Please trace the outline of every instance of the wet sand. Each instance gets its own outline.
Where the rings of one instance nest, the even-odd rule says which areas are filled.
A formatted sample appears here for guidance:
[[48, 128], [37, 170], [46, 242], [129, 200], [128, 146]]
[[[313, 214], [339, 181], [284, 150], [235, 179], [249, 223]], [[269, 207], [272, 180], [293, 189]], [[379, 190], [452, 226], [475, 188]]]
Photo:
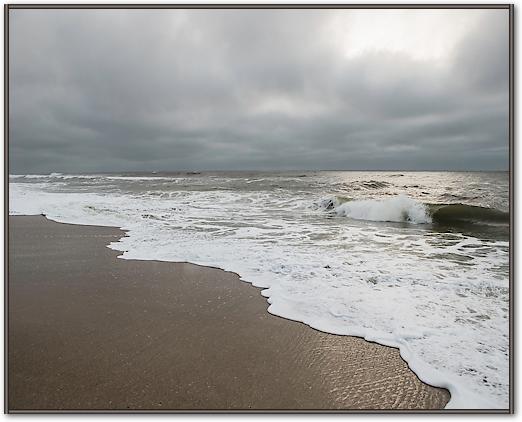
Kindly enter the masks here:
[[265, 410], [442, 409], [449, 398], [448, 391], [423, 384], [401, 359], [397, 350], [352, 337], [331, 335], [314, 330], [305, 325], [270, 315], [259, 289], [240, 281], [236, 274], [190, 264], [116, 259], [119, 253], [105, 247], [125, 234], [122, 230], [112, 228], [58, 224], [41, 217], [9, 217], [9, 270], [8, 407], [9, 411], [32, 410]]

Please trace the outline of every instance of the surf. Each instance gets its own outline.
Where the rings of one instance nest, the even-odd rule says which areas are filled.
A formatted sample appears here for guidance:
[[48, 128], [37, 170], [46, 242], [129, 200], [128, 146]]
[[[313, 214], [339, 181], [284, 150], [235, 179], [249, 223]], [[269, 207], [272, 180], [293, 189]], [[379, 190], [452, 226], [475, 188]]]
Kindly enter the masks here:
[[404, 195], [398, 195], [393, 197], [380, 199], [354, 199], [341, 196], [326, 197], [319, 202], [319, 208], [342, 217], [346, 217], [357, 220], [388, 222], [404, 222], [414, 224], [430, 224], [448, 226], [458, 226], [464, 224], [486, 225], [493, 224], [508, 224], [510, 217], [508, 212], [492, 208], [460, 203], [448, 204], [424, 203]]
[[[351, 178], [362, 178], [359, 174], [342, 174], [342, 187], [330, 173], [320, 173], [299, 184], [294, 176], [251, 174], [243, 177], [221, 175], [218, 184], [212, 175], [185, 180], [182, 188], [177, 182], [160, 185], [149, 180], [142, 181], [111, 179], [122, 175], [113, 174], [90, 180], [52, 178], [51, 182], [18, 178], [9, 182], [9, 214], [44, 214], [50, 219], [61, 222], [115, 226], [127, 230], [127, 236], [107, 246], [121, 252], [120, 259], [158, 260], [193, 263], [221, 268], [238, 273], [243, 279], [262, 289], [270, 313], [307, 324], [314, 328], [335, 334], [354, 335], [399, 349], [411, 368], [423, 381], [449, 389], [452, 396], [448, 408], [505, 407], [508, 399], [508, 309], [509, 299], [508, 270], [509, 242], [502, 240], [485, 239], [449, 228], [442, 221], [446, 213], [449, 221], [465, 218], [474, 213], [475, 220], [497, 218], [482, 215], [483, 211], [444, 203], [441, 195], [449, 184], [445, 174], [422, 189], [433, 193], [424, 200], [396, 193], [397, 186], [391, 186], [378, 198], [365, 198], [344, 187]], [[263, 177], [266, 182], [245, 182]], [[277, 183], [284, 188], [275, 190], [270, 186]], [[390, 223], [365, 223], [363, 219]], [[228, 189], [233, 181], [235, 190]]]

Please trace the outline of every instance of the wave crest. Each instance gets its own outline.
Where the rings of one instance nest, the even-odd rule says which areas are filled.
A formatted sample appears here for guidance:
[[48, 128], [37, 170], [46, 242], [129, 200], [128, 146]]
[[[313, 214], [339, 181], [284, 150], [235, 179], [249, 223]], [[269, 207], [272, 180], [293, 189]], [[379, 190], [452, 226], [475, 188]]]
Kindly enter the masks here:
[[509, 213], [497, 209], [459, 203], [451, 204], [424, 204], [405, 195], [399, 195], [394, 197], [381, 199], [364, 199], [356, 200], [340, 196], [327, 197], [319, 202], [318, 208], [332, 212], [340, 216], [361, 220], [391, 222], [406, 222], [416, 224], [460, 225], [465, 224], [483, 225], [496, 224], [509, 224]]
[[320, 205], [324, 209], [334, 211], [337, 215], [359, 220], [391, 222], [407, 222], [415, 224], [422, 224], [431, 223], [431, 217], [428, 209], [426, 205], [404, 195], [399, 195], [395, 197], [383, 199], [350, 200], [346, 198], [340, 197], [329, 198], [322, 201]]

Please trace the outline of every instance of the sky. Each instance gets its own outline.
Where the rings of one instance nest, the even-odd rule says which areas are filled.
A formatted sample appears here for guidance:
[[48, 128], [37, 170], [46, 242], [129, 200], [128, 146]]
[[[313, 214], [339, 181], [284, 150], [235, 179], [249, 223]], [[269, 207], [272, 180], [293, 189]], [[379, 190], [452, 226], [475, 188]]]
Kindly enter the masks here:
[[95, 10], [35, 10], [17, 9], [9, 11], [9, 154], [11, 174], [63, 172], [242, 170], [507, 170], [509, 158], [508, 10], [439, 10]]

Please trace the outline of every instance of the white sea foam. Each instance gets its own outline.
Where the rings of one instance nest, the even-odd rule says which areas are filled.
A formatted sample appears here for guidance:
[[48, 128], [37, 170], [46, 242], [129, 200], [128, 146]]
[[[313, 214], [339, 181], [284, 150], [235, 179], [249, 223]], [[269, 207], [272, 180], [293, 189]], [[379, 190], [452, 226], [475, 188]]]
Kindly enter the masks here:
[[336, 214], [360, 220], [392, 222], [408, 222], [416, 224], [427, 223], [431, 223], [431, 219], [425, 205], [404, 195], [394, 197], [380, 200], [372, 199], [350, 201], [341, 204], [335, 208]]
[[49, 175], [35, 174], [27, 174], [29, 175], [24, 175], [24, 178], [29, 179], [36, 179], [45, 178], [49, 177]]
[[133, 181], [145, 181], [164, 180], [172, 180], [175, 178], [173, 177], [149, 176], [107, 176], [106, 179], [111, 180]]
[[351, 218], [327, 218], [324, 210], [308, 207], [319, 199], [302, 193], [287, 197], [285, 192], [191, 191], [147, 191], [139, 193], [68, 192], [53, 191], [43, 184], [17, 183], [10, 184], [10, 214], [46, 214], [49, 219], [69, 223], [117, 226], [128, 230], [128, 236], [110, 244], [111, 248], [122, 252], [122, 259], [148, 259], [190, 262], [218, 267], [239, 273], [242, 279], [264, 289], [262, 293], [267, 299], [270, 313], [305, 323], [316, 329], [336, 334], [360, 336], [372, 341], [398, 348], [412, 370], [425, 382], [450, 389], [451, 400], [447, 408], [506, 408], [508, 404], [508, 285], [505, 273], [508, 257], [508, 242], [495, 240], [484, 241], [462, 234], [435, 233], [413, 223], [408, 228], [355, 220], [427, 222], [427, 217], [420, 203], [406, 197], [336, 203], [334, 212]]
[[72, 174], [70, 175], [56, 174], [55, 173], [53, 177], [61, 179], [69, 180], [70, 179], [94, 179], [102, 177], [103, 176], [97, 175], [83, 175], [85, 174], [77, 175]]

